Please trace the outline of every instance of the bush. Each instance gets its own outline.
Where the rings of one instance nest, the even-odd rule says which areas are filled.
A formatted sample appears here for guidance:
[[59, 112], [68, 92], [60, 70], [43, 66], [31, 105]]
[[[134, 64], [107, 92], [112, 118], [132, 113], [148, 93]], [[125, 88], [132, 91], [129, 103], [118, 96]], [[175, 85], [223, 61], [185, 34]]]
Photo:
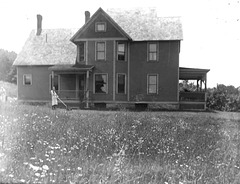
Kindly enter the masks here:
[[207, 107], [211, 109], [223, 111], [238, 111], [238, 110], [240, 106], [240, 97], [239, 90], [233, 86], [218, 85], [217, 88], [209, 89], [208, 88], [207, 95]]

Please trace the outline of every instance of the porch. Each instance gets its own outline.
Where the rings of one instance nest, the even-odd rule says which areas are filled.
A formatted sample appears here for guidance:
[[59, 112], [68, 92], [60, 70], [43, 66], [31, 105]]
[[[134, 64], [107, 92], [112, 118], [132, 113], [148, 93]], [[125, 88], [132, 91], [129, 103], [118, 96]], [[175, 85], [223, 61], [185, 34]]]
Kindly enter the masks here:
[[50, 67], [49, 66], [49, 70], [53, 71], [51, 73], [51, 89], [54, 85], [55, 87], [58, 95], [60, 99], [67, 103], [75, 104], [74, 106], [89, 108], [90, 101], [92, 98], [92, 91], [89, 90], [89, 83], [90, 79], [89, 79], [94, 66], [90, 65], [83, 65], [77, 64], [75, 65], [58, 65]]
[[211, 70], [207, 69], [185, 68], [181, 67], [180, 67], [179, 70], [179, 80], [185, 80], [183, 81], [189, 80], [197, 82], [195, 87], [194, 85], [192, 89], [186, 88], [184, 88], [184, 85], [182, 90], [179, 90], [179, 108], [182, 109], [188, 110], [192, 109], [199, 110], [205, 110], [206, 108], [206, 100], [207, 80], [207, 73]]

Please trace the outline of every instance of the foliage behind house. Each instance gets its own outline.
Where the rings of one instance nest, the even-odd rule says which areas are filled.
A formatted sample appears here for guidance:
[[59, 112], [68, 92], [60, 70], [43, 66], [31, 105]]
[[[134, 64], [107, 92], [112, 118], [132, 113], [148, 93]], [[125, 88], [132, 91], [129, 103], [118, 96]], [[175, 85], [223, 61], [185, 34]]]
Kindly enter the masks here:
[[0, 49], [0, 82], [1, 80], [4, 81], [12, 82], [16, 83], [16, 68], [14, 67], [12, 67], [12, 65], [17, 56], [17, 54], [16, 53], [12, 51], [10, 52], [6, 50]]

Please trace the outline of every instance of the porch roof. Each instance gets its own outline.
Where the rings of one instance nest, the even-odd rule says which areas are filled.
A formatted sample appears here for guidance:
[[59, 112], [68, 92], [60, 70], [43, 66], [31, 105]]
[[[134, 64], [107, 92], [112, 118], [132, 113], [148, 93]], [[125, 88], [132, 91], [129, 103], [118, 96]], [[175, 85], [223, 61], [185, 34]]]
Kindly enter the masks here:
[[190, 68], [180, 67], [179, 70], [179, 79], [182, 80], [206, 80], [206, 75], [210, 70], [211, 69], [206, 69]]
[[92, 65], [86, 65], [80, 64], [77, 64], [73, 65], [55, 65], [48, 68], [49, 70], [54, 71], [65, 71], [69, 72], [84, 71], [89, 71], [93, 69], [95, 67]]

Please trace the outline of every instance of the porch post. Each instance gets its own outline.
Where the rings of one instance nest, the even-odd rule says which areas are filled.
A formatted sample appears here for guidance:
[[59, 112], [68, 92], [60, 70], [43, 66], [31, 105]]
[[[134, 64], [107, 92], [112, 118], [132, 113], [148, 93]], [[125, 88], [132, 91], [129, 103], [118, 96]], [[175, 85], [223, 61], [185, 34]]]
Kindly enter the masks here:
[[201, 80], [200, 87], [200, 91], [202, 91], [202, 78]]
[[208, 108], [207, 107], [207, 74], [205, 74], [205, 78], [204, 82], [205, 86], [204, 95], [205, 93], [204, 97], [205, 95], [205, 100], [204, 109]]
[[89, 108], [89, 70], [87, 71], [86, 82], [86, 91], [87, 89], [86, 94], [86, 108]]
[[197, 91], [199, 91], [199, 80], [197, 78]]
[[205, 93], [207, 90], [207, 74], [205, 74]]
[[54, 71], [52, 71], [51, 74], [51, 89], [53, 89], [54, 83]]
[[76, 78], [76, 82], [75, 86], [76, 84], [75, 91], [75, 98], [78, 99], [79, 97], [79, 103], [81, 100], [79, 88], [79, 75], [76, 74], [75, 76]]

